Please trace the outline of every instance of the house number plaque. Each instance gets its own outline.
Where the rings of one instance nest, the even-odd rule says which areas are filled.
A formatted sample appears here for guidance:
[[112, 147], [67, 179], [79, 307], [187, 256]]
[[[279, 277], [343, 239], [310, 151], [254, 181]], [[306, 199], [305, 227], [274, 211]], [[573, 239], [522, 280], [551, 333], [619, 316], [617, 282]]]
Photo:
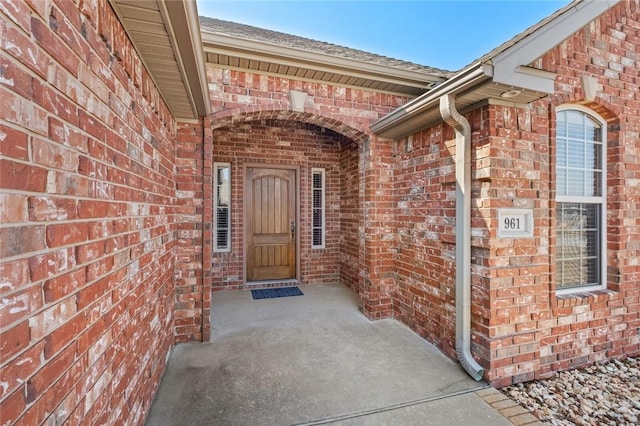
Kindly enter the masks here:
[[530, 209], [498, 209], [498, 238], [528, 238], [533, 237], [533, 211]]

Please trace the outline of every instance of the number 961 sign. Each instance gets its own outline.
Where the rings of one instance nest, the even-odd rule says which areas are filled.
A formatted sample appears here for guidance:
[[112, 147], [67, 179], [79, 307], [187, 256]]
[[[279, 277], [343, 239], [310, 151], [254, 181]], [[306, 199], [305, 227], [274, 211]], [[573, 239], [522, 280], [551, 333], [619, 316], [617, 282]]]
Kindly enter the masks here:
[[498, 238], [528, 238], [533, 236], [533, 211], [530, 209], [498, 209]]

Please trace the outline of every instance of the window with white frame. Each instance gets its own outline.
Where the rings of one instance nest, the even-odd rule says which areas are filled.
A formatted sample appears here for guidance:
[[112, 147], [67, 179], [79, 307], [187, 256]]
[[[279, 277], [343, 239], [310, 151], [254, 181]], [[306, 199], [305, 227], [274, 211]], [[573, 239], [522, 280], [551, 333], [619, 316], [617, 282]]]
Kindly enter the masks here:
[[312, 171], [312, 248], [325, 248], [325, 169], [313, 169]]
[[606, 143], [606, 123], [587, 109], [575, 106], [557, 109], [556, 144], [556, 216], [557, 220], [556, 285], [558, 293], [580, 291], [601, 288], [605, 286], [606, 256]]
[[229, 163], [214, 163], [214, 219], [213, 217], [214, 224], [213, 228], [214, 238], [214, 251], [219, 252], [228, 252], [231, 248], [230, 198], [231, 192], [231, 182], [230, 177], [231, 167]]

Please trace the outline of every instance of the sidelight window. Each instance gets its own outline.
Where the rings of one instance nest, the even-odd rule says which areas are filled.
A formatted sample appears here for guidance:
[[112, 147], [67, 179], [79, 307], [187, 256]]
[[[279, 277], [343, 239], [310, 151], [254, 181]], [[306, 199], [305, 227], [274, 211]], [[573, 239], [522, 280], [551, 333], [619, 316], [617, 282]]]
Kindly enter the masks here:
[[312, 169], [312, 248], [325, 248], [325, 169]]
[[219, 252], [228, 252], [231, 248], [230, 198], [231, 190], [230, 171], [231, 167], [229, 163], [214, 163], [214, 224], [213, 228], [214, 236], [214, 251]]

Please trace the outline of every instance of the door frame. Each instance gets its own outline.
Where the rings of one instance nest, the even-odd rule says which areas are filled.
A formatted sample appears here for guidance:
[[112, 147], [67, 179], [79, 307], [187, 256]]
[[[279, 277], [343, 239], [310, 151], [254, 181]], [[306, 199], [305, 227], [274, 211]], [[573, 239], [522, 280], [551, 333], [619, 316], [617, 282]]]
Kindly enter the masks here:
[[[244, 285], [257, 285], [274, 282], [300, 282], [301, 271], [300, 264], [300, 234], [301, 236], [300, 225], [300, 208], [301, 204], [300, 200], [301, 192], [301, 177], [300, 166], [262, 163], [246, 163], [243, 165], [242, 188], [243, 195], [242, 218], [242, 233], [243, 237], [242, 244], [242, 263], [243, 267], [242, 274]], [[296, 224], [295, 246], [296, 254], [296, 265], [295, 278], [291, 279], [281, 280], [247, 281], [247, 241], [248, 237], [247, 228], [247, 209], [248, 203], [247, 199], [248, 195], [246, 180], [248, 175], [247, 170], [252, 168], [263, 169], [274, 169], [293, 170], [296, 176], [295, 191], [296, 198], [294, 207]]]

